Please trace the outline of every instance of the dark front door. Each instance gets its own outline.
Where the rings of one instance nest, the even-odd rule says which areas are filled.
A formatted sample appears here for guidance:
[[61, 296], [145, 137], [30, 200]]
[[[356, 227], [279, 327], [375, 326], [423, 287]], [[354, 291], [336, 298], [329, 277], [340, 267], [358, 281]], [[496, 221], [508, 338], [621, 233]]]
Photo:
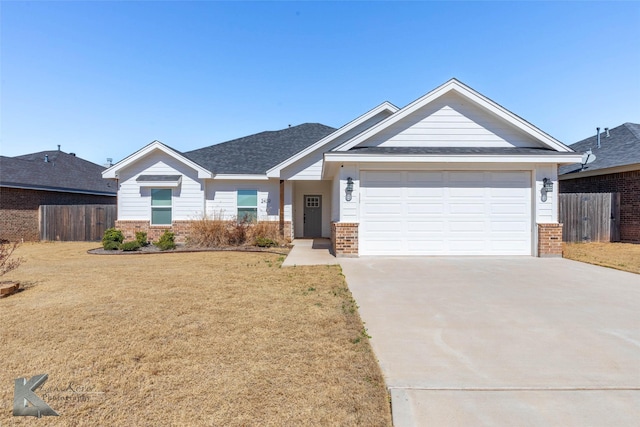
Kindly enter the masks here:
[[304, 195], [304, 237], [321, 237], [322, 233], [322, 196], [318, 195]]

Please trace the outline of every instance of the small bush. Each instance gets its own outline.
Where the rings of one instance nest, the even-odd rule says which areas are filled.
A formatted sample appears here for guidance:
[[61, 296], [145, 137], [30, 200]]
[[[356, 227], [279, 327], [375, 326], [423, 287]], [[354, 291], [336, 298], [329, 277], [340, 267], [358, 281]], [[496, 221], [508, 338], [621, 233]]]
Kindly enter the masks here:
[[205, 217], [192, 222], [190, 226], [188, 242], [189, 245], [204, 247], [218, 247], [227, 246], [229, 242], [228, 228], [230, 227], [230, 221], [219, 218], [209, 219]]
[[[118, 249], [118, 246], [124, 241], [124, 237], [123, 233], [119, 230], [115, 228], [110, 228], [105, 231], [102, 241], [103, 247], [106, 250], [111, 250]], [[114, 248], [112, 243], [116, 244]]]
[[249, 231], [251, 235], [250, 241], [253, 241], [256, 246], [263, 247], [279, 246], [284, 243], [284, 240], [280, 233], [279, 224], [272, 222], [258, 222], [251, 227]]
[[248, 234], [248, 230], [251, 225], [247, 219], [243, 219], [239, 221], [234, 221], [230, 223], [230, 227], [228, 231], [228, 236], [229, 244], [237, 246], [243, 245], [247, 240]]
[[120, 247], [120, 243], [119, 243], [115, 241], [106, 241], [104, 242], [103, 243], [103, 248], [106, 250], [118, 250]]
[[123, 251], [134, 251], [138, 250], [141, 246], [139, 242], [136, 240], [132, 241], [126, 242], [120, 244], [119, 248]]
[[167, 230], [163, 234], [157, 242], [154, 242], [154, 245], [158, 247], [159, 249], [163, 251], [176, 248], [175, 239], [175, 234]]
[[147, 234], [146, 232], [141, 231], [139, 232], [135, 232], [135, 238], [140, 247], [143, 247], [148, 245], [148, 241]]
[[18, 242], [11, 243], [4, 240], [0, 242], [0, 276], [1, 276], [17, 268], [24, 262], [23, 258], [13, 256], [13, 252], [18, 248], [19, 244]]
[[256, 246], [261, 247], [272, 247], [279, 246], [277, 242], [269, 238], [265, 237], [256, 237], [255, 242]]

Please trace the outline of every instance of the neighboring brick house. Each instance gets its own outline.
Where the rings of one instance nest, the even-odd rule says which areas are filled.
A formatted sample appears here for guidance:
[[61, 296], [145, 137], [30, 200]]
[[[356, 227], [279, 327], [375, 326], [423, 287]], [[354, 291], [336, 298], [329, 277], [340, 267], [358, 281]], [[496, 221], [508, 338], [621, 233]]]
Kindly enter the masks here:
[[13, 157], [0, 156], [0, 239], [14, 241], [39, 241], [39, 205], [113, 204], [117, 204], [115, 182], [102, 179], [101, 173], [105, 168], [67, 153], [59, 151], [46, 151]]
[[589, 150], [596, 157], [595, 161], [584, 165], [578, 164], [559, 167], [559, 185], [560, 193], [620, 193], [620, 237], [623, 242], [640, 242], [640, 124], [625, 123], [612, 129], [605, 128], [603, 132], [569, 146], [576, 151], [585, 153]]

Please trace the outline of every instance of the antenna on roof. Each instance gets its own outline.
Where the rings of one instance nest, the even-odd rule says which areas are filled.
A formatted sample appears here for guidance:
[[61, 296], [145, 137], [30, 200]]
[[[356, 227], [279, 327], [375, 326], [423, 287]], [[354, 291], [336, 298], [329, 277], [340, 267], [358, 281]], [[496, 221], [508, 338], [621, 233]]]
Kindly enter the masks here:
[[592, 153], [591, 149], [588, 150], [588, 151], [583, 154], [581, 162], [582, 163], [581, 170], [584, 170], [586, 165], [596, 160], [596, 155]]
[[107, 162], [110, 168], [110, 166], [113, 166], [113, 159], [111, 158], [107, 158]]

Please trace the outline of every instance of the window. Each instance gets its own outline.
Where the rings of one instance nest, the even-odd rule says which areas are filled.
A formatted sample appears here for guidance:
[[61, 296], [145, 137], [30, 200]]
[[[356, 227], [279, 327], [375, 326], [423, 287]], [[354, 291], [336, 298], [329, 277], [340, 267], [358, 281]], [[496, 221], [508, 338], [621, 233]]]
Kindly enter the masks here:
[[151, 189], [151, 225], [171, 225], [172, 221], [172, 189]]
[[237, 190], [237, 221], [244, 221], [253, 222], [257, 221], [257, 190]]

